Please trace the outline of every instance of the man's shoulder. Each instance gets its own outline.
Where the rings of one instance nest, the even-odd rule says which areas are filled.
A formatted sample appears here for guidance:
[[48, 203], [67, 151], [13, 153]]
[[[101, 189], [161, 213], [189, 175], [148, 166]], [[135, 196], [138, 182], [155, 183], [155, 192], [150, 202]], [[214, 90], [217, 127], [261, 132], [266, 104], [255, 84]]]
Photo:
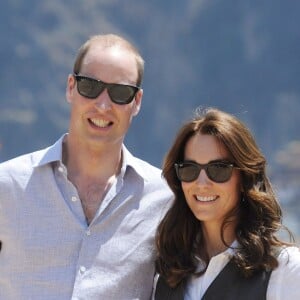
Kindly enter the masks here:
[[146, 161], [142, 159], [136, 157], [132, 157], [130, 165], [134, 168], [136, 172], [140, 174], [144, 179], [152, 179], [150, 180], [156, 179], [160, 181], [161, 181], [162, 177], [162, 171], [161, 169]]
[[21, 155], [10, 159], [1, 163], [0, 164], [0, 177], [4, 174], [8, 175], [21, 173], [24, 174], [24, 173], [33, 169], [36, 163], [44, 154], [46, 150], [47, 149], [42, 149], [36, 151], [24, 154]]
[[173, 199], [173, 194], [166, 181], [162, 175], [162, 170], [159, 168], [144, 160], [138, 159], [140, 158], [135, 158], [135, 159], [137, 163], [137, 167], [134, 167], [135, 171], [136, 172], [143, 178], [144, 184], [144, 192], [147, 194], [155, 193], [160, 195], [158, 198], [164, 201], [167, 199]]

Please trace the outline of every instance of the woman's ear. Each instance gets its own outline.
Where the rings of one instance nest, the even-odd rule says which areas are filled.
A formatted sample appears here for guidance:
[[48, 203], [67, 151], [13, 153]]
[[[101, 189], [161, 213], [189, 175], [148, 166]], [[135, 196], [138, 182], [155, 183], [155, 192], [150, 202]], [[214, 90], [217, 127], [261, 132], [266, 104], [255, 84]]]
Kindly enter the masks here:
[[241, 182], [240, 187], [241, 194], [245, 194], [243, 193], [245, 192], [243, 184]]

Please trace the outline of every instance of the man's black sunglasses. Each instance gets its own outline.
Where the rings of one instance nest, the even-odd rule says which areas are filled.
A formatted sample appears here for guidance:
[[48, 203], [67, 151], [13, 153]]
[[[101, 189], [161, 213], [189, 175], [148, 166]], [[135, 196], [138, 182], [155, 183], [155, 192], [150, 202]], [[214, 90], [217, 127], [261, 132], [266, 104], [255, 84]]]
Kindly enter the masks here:
[[139, 87], [133, 85], [129, 85], [112, 83], [106, 83], [102, 81], [92, 78], [75, 74], [73, 74], [77, 82], [77, 89], [79, 94], [85, 97], [90, 99], [94, 99], [98, 97], [106, 88], [112, 102], [122, 105], [129, 104], [134, 98], [139, 89]]
[[227, 181], [231, 178], [232, 172], [235, 167], [232, 163], [224, 162], [211, 162], [207, 164], [199, 164], [195, 162], [187, 161], [186, 162], [176, 163], [174, 164], [177, 176], [180, 181], [187, 182], [191, 182], [197, 179], [199, 175], [201, 170], [204, 169], [208, 178], [213, 181], [217, 183], [222, 183]]

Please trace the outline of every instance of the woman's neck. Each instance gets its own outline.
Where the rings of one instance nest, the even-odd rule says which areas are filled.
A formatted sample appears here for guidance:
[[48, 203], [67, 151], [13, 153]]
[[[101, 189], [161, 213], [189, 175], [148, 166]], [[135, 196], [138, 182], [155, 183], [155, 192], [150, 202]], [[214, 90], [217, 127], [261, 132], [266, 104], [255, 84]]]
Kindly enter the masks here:
[[204, 239], [206, 246], [206, 250], [209, 257], [210, 258], [217, 255], [218, 254], [225, 251], [228, 247], [228, 246], [232, 244], [236, 237], [235, 234], [235, 228], [232, 224], [227, 226], [225, 226], [223, 233], [223, 241], [222, 239], [221, 230], [220, 226], [215, 225], [207, 226], [203, 224], [202, 226], [202, 230]]

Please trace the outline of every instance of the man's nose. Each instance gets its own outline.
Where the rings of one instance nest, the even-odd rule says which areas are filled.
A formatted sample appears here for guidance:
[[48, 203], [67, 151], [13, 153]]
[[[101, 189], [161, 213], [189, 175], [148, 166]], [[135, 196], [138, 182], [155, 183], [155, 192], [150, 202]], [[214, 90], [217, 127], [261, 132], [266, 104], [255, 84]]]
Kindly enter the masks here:
[[106, 87], [98, 96], [95, 100], [95, 104], [97, 108], [102, 109], [107, 109], [111, 108], [112, 104], [112, 102], [108, 93], [108, 91]]

